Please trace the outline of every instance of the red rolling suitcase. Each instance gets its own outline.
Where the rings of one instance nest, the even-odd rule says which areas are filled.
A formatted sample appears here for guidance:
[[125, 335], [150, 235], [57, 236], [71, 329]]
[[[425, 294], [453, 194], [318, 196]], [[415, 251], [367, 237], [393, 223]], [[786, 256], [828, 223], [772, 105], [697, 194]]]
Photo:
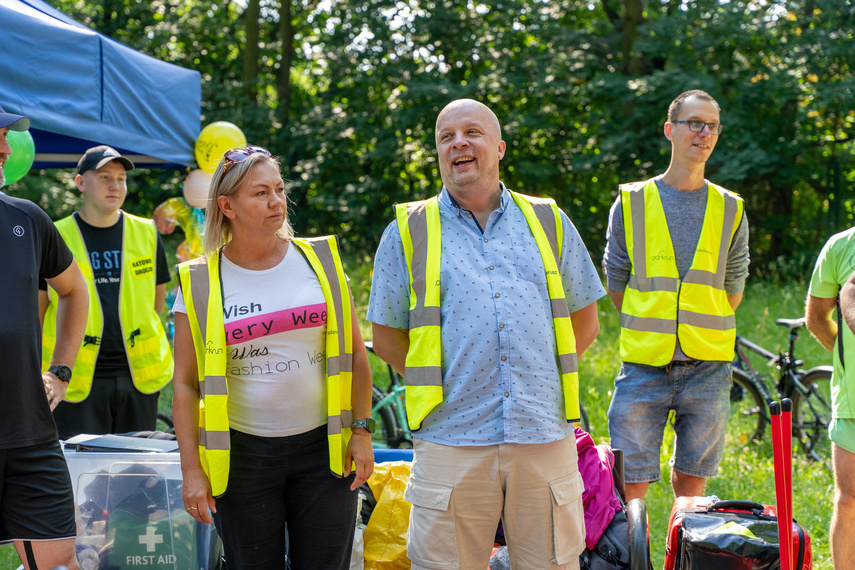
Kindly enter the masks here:
[[[775, 507], [747, 501], [721, 501], [714, 497], [678, 497], [675, 502], [670, 516], [664, 570], [777, 570], [781, 568], [781, 557], [779, 548], [777, 514]], [[796, 570], [811, 570], [813, 566], [809, 535], [801, 526], [793, 522], [792, 547]]]

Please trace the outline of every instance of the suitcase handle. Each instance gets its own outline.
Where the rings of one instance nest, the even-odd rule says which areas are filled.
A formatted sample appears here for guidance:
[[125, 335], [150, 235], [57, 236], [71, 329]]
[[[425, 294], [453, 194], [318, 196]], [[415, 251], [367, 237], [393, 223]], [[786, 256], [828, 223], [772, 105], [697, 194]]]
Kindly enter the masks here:
[[764, 505], [752, 501], [742, 500], [722, 500], [714, 503], [708, 510], [721, 510], [732, 509], [749, 511], [757, 515], [762, 514], [765, 508]]

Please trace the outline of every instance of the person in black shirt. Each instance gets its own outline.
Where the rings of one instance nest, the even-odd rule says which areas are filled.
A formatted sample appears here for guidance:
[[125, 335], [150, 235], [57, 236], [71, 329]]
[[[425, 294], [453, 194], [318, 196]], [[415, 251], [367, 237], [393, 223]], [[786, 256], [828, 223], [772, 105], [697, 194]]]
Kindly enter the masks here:
[[[128, 214], [120, 209], [127, 194], [127, 171], [134, 168], [133, 163], [112, 148], [102, 145], [88, 150], [79, 161], [75, 182], [83, 198], [82, 209], [56, 224], [81, 267], [89, 289], [90, 311], [83, 343], [66, 399], [54, 412], [60, 438], [65, 439], [81, 433], [101, 434], [153, 430], [156, 424], [158, 392], [172, 377], [172, 356], [159, 314], [164, 302], [166, 284], [170, 279], [165, 253], [153, 221]], [[41, 295], [44, 320], [43, 344], [47, 358], [55, 341], [55, 313], [52, 306], [53, 293], [46, 289]]]
[[[86, 284], [71, 253], [48, 216], [32, 202], [8, 196], [0, 192], [0, 264], [5, 274], [0, 281], [0, 297], [6, 301], [0, 324], [0, 356], [4, 365], [0, 368], [0, 544], [13, 543], [26, 569], [66, 567], [70, 570], [78, 570], [75, 554], [76, 529], [72, 486], [51, 413], [65, 395], [68, 377], [82, 341], [88, 310]], [[38, 283], [43, 278], [56, 292], [58, 309], [57, 340], [47, 371], [41, 372]], [[3, 169], [12, 150], [6, 138], [10, 130], [25, 131], [29, 126], [28, 118], [8, 113], [0, 107], [0, 188], [5, 184]]]

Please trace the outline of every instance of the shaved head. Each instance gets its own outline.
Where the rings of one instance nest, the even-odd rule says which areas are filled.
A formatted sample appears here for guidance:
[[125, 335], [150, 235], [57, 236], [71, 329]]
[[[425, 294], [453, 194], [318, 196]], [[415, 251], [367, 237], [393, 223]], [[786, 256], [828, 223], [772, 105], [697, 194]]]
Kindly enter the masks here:
[[495, 132], [498, 139], [502, 138], [500, 122], [495, 114], [489, 107], [478, 101], [471, 99], [458, 99], [446, 105], [439, 114], [436, 121], [435, 134], [438, 143], [439, 127], [440, 123], [447, 114], [455, 110], [462, 109], [478, 110], [479, 114], [487, 118], [490, 127], [495, 128]]

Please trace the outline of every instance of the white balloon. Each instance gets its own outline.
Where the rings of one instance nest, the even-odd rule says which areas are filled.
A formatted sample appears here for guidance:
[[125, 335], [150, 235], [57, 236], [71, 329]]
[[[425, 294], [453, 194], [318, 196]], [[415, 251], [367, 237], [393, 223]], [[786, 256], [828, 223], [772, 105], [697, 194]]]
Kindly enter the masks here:
[[203, 209], [207, 208], [209, 189], [212, 179], [212, 174], [200, 169], [197, 169], [190, 172], [187, 176], [183, 184], [183, 194], [185, 199], [192, 207]]

